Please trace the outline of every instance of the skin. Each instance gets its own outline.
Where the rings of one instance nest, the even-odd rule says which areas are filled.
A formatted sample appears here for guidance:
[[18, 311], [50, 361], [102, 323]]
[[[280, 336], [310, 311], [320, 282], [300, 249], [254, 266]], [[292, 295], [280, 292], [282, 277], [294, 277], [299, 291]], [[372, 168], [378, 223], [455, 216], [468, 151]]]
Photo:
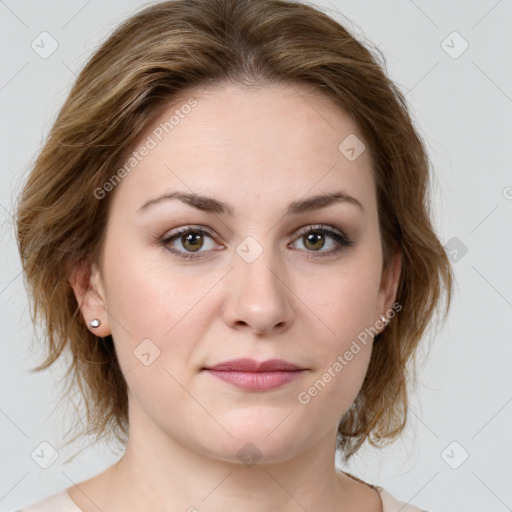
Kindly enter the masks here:
[[[334, 510], [342, 512], [381, 511], [379, 493], [335, 470], [335, 438], [340, 417], [351, 407], [362, 385], [371, 355], [372, 338], [357, 354], [306, 406], [298, 402], [297, 395], [311, 386], [348, 349], [361, 331], [375, 325], [381, 315], [394, 305], [402, 258], [398, 251], [392, 266], [383, 271], [375, 186], [368, 149], [351, 162], [337, 148], [350, 133], [364, 140], [354, 122], [322, 95], [303, 86], [244, 86], [227, 84], [194, 92], [197, 105], [114, 189], [101, 261], [90, 275], [78, 267], [70, 280], [86, 323], [98, 317], [102, 326], [90, 330], [100, 337], [112, 334], [118, 358], [128, 384], [130, 434], [124, 457], [102, 473], [69, 489], [70, 497], [83, 511], [162, 510], [176, 511], [265, 511]], [[241, 356], [261, 361], [278, 357], [308, 369], [295, 380], [273, 390], [258, 392], [241, 390], [200, 369]], [[201, 211], [178, 200], [165, 201], [136, 213], [144, 202], [170, 191], [195, 192], [232, 204], [234, 216]], [[285, 210], [291, 202], [332, 191], [343, 191], [361, 202], [363, 209], [347, 202], [286, 217]], [[320, 242], [296, 235], [300, 228], [320, 224], [332, 226], [354, 240], [354, 245], [329, 254], [338, 244], [328, 235]], [[191, 226], [208, 228], [215, 235], [188, 243], [180, 235], [166, 246], [158, 242], [176, 228]], [[133, 353], [145, 338], [159, 348], [160, 355], [147, 367]], [[263, 252], [250, 264], [235, 251], [249, 235], [255, 239]], [[262, 455], [258, 462], [248, 468], [236, 454], [250, 441]], [[141, 144], [159, 123], [169, 118], [184, 102], [170, 106], [140, 139]], [[199, 255], [195, 260], [182, 260], [168, 249]]]

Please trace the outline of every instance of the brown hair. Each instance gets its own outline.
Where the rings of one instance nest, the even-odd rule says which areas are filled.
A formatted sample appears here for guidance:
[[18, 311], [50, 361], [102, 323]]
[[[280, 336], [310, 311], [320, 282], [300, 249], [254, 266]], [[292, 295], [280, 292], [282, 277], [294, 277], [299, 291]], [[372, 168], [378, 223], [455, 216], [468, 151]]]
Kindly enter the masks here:
[[72, 357], [66, 374], [79, 389], [86, 406], [86, 426], [80, 434], [95, 434], [97, 440], [111, 432], [119, 441], [126, 441], [128, 404], [126, 383], [116, 357], [111, 337], [96, 338], [85, 325], [68, 278], [79, 263], [87, 268], [99, 263], [111, 194], [99, 201], [94, 194], [122, 164], [129, 148], [170, 103], [194, 88], [223, 83], [256, 84], [284, 83], [309, 85], [328, 97], [356, 122], [372, 155], [385, 268], [390, 262], [396, 245], [403, 252], [402, 269], [396, 299], [403, 309], [376, 339], [365, 380], [353, 405], [341, 419], [338, 430], [338, 446], [346, 462], [368, 438], [374, 447], [394, 438], [405, 428], [408, 408], [408, 365], [437, 308], [444, 290], [447, 298], [445, 316], [449, 309], [453, 276], [447, 256], [433, 229], [428, 195], [429, 161], [422, 141], [413, 125], [404, 96], [387, 77], [377, 55], [332, 18], [308, 4], [278, 0], [177, 0], [158, 3], [142, 10], [118, 27], [94, 54], [79, 75], [50, 132], [20, 196], [17, 208], [17, 239], [26, 281], [32, 300], [32, 319], [42, 318], [45, 326], [47, 357], [34, 371], [50, 367], [68, 347]]

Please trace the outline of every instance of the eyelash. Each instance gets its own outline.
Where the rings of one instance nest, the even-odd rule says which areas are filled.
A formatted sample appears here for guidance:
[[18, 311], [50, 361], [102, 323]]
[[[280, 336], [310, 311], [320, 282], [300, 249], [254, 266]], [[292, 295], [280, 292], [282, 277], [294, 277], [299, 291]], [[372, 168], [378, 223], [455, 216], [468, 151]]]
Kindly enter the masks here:
[[[307, 256], [308, 258], [327, 257], [337, 254], [344, 249], [353, 246], [354, 242], [341, 232], [329, 226], [319, 225], [315, 226], [309, 226], [298, 231], [296, 240], [311, 233], [321, 233], [330, 236], [339, 246], [330, 251], [306, 251], [308, 252], [318, 253], [314, 256]], [[205, 251], [194, 253], [184, 253], [168, 246], [174, 240], [185, 234], [193, 233], [197, 234], [206, 235], [213, 239], [214, 237], [212, 233], [202, 228], [195, 228], [191, 226], [179, 228], [172, 232], [167, 236], [160, 240], [160, 244], [172, 253], [184, 260], [191, 260], [201, 258], [200, 253]]]

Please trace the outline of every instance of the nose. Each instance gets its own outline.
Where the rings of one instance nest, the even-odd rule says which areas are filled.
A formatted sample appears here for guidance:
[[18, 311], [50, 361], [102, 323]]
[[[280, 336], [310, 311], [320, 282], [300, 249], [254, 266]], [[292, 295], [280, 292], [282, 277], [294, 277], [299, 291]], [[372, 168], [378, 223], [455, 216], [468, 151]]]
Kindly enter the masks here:
[[234, 254], [234, 268], [227, 276], [225, 301], [223, 311], [224, 319], [229, 326], [236, 329], [249, 329], [258, 334], [270, 333], [274, 330], [284, 331], [291, 325], [294, 315], [292, 300], [294, 294], [287, 284], [282, 267], [272, 258], [271, 251], [265, 251], [254, 261], [250, 263]]

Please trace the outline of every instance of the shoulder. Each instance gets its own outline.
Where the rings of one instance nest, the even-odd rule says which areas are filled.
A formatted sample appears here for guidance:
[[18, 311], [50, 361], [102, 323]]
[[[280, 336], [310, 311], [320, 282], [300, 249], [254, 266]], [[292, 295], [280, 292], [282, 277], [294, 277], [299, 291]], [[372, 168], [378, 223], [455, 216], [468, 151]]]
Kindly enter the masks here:
[[36, 503], [27, 506], [14, 512], [81, 512], [80, 510], [71, 499], [66, 488], [65, 490], [46, 498]]
[[379, 494], [382, 505], [382, 512], [429, 512], [407, 503], [399, 501], [383, 488], [379, 486], [371, 484], [345, 471], [341, 471], [341, 473], [354, 480], [371, 488]]
[[383, 505], [383, 512], [429, 512], [404, 502], [399, 501], [383, 488], [378, 486], [373, 487], [379, 492]]

